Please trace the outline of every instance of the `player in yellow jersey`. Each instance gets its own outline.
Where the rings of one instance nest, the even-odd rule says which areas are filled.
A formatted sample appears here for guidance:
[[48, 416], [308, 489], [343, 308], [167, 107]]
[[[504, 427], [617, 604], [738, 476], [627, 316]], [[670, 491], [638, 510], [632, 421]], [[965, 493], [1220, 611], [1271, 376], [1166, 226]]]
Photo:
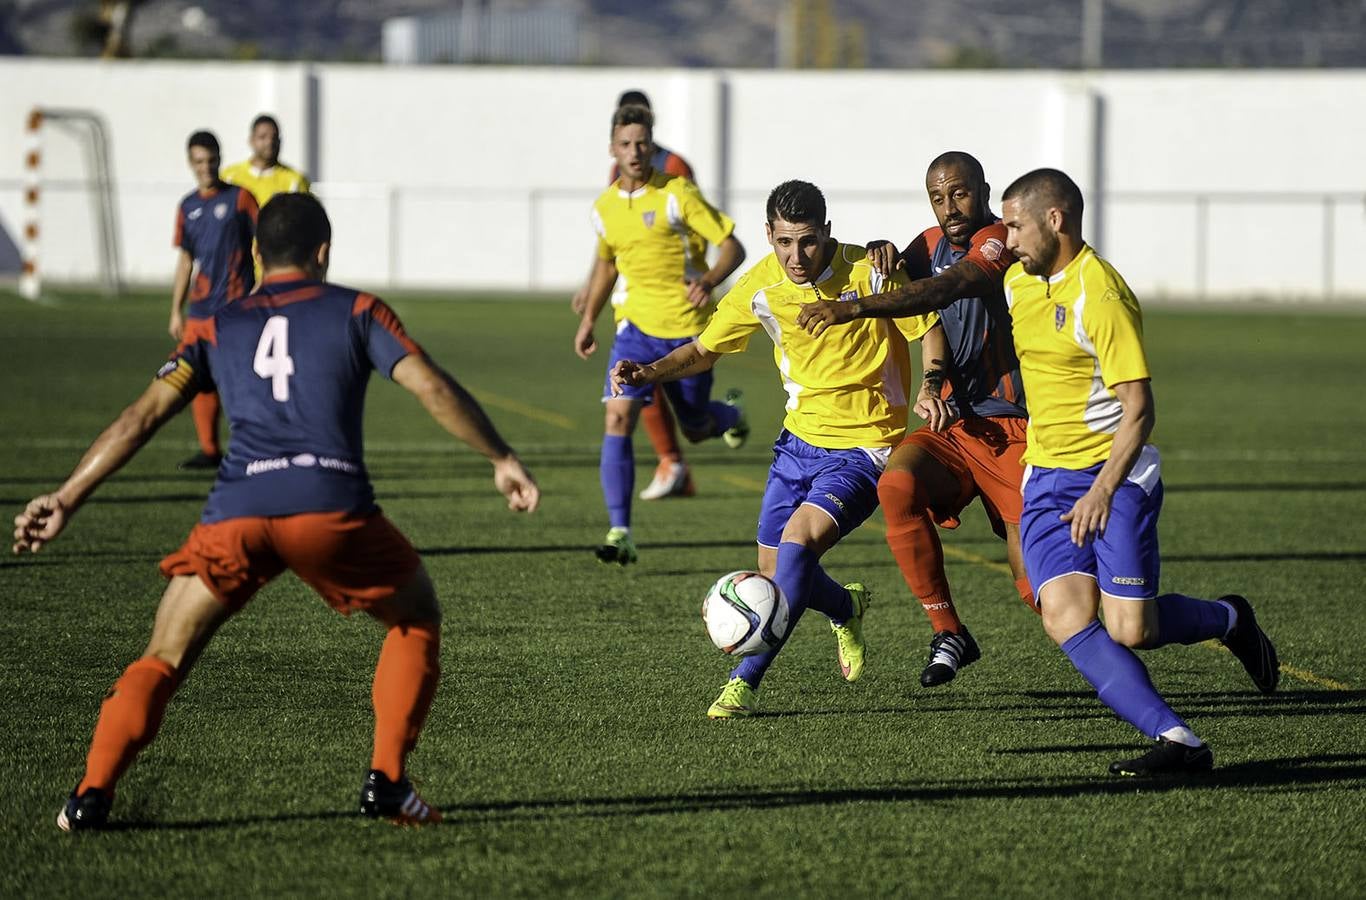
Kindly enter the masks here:
[[240, 186], [249, 191], [261, 207], [276, 193], [310, 193], [310, 182], [304, 174], [280, 162], [279, 155], [281, 143], [278, 122], [269, 114], [260, 114], [253, 121], [248, 140], [253, 154], [246, 160], [223, 168], [219, 176], [227, 183]]
[[1014, 339], [1029, 405], [1021, 538], [1027, 573], [1040, 601], [1044, 627], [1107, 706], [1158, 744], [1140, 757], [1111, 763], [1112, 774], [1145, 776], [1209, 771], [1213, 754], [1157, 692], [1134, 649], [1220, 639], [1242, 663], [1261, 692], [1275, 691], [1279, 674], [1276, 653], [1245, 598], [1231, 594], [1214, 601], [1158, 592], [1159, 564], [1157, 522], [1163, 498], [1159, 453], [1148, 441], [1156, 418], [1139, 304], [1120, 274], [1081, 239], [1082, 194], [1067, 174], [1042, 168], [1018, 178], [1002, 195], [1008, 247], [1019, 260], [1004, 275]]
[[[708, 372], [723, 354], [744, 351], [752, 334], [762, 328], [774, 342], [774, 356], [788, 400], [784, 427], [775, 444], [773, 462], [761, 507], [757, 538], [759, 569], [781, 587], [789, 605], [789, 634], [806, 607], [816, 609], [831, 619], [843, 678], [852, 682], [862, 674], [865, 655], [861, 621], [869, 598], [862, 584], [839, 585], [818, 564], [822, 555], [864, 521], [877, 508], [877, 478], [906, 430], [909, 386], [909, 353], [906, 341], [931, 334], [944, 352], [936, 314], [898, 319], [864, 319], [818, 337], [808, 334], [796, 321], [803, 304], [818, 299], [849, 301], [879, 293], [887, 282], [860, 247], [833, 240], [822, 193], [808, 182], [790, 181], [777, 186], [768, 198], [766, 231], [774, 252], [748, 271], [718, 305], [708, 325], [696, 339], [649, 364], [620, 360], [611, 374], [614, 393]], [[742, 660], [707, 713], [712, 718], [746, 717], [755, 713], [760, 682], [782, 646]]]
[[[653, 116], [648, 108], [630, 104], [618, 108], [612, 116], [610, 151], [621, 175], [594, 202], [591, 217], [598, 239], [597, 260], [590, 280], [587, 300], [574, 340], [575, 352], [585, 360], [596, 350], [595, 322], [611, 295], [616, 331], [607, 372], [621, 358], [655, 358], [692, 341], [706, 323], [712, 302], [711, 291], [731, 274], [744, 258], [743, 245], [733, 236], [734, 221], [710, 205], [690, 180], [655, 171], [651, 164]], [[653, 401], [653, 389], [633, 388], [616, 397], [604, 385], [605, 431], [599, 475], [609, 516], [609, 533], [595, 552], [601, 562], [624, 565], [636, 561], [637, 553], [630, 530], [635, 468], [631, 438], [643, 405]], [[668, 385], [668, 398], [685, 436], [693, 442], [724, 435], [729, 446], [740, 447], [749, 431], [733, 394], [726, 403], [711, 401], [712, 375], [707, 371]], [[717, 262], [708, 269], [704, 253], [707, 242], [718, 246]]]

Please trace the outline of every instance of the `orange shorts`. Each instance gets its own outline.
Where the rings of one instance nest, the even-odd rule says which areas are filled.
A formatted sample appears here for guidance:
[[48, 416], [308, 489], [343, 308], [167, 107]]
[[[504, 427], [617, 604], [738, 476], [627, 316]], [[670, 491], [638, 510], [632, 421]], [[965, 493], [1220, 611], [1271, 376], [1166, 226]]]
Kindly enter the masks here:
[[1027, 419], [1003, 416], [960, 419], [943, 432], [935, 433], [925, 426], [908, 434], [902, 443], [920, 446], [948, 468], [959, 481], [960, 493], [954, 503], [931, 509], [931, 515], [938, 524], [947, 528], [956, 528], [960, 523], [959, 515], [975, 496], [980, 496], [996, 533], [1004, 537], [1002, 522], [1019, 525], [1022, 507], [1021, 484], [1024, 470], [1021, 458], [1025, 449]]
[[316, 590], [333, 608], [345, 614], [388, 599], [410, 580], [421, 564], [417, 552], [399, 530], [378, 511], [365, 515], [337, 512], [306, 513], [279, 517], [243, 517], [196, 525], [182, 547], [161, 561], [160, 570], [165, 577], [196, 574], [233, 613], [239, 611], [259, 589], [288, 568]]

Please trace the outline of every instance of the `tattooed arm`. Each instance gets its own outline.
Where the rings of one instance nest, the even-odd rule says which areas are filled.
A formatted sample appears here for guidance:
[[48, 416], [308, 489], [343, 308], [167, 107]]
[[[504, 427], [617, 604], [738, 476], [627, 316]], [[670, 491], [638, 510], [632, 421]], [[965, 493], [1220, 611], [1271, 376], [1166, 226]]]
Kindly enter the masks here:
[[643, 364], [628, 360], [620, 360], [610, 372], [613, 396], [620, 395], [622, 386], [640, 386], [678, 380], [708, 371], [722, 355], [705, 349], [698, 341], [694, 340], [653, 363]]

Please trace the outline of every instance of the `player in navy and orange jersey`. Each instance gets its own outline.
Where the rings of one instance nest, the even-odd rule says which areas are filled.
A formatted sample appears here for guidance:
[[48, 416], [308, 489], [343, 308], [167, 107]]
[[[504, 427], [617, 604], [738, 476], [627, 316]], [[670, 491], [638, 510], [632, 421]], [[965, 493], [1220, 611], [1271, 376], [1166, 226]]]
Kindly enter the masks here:
[[933, 629], [929, 660], [920, 678], [926, 688], [949, 682], [961, 667], [980, 658], [980, 649], [957, 615], [945, 572], [943, 550], [934, 524], [955, 529], [963, 508], [979, 496], [996, 532], [1006, 540], [1008, 558], [1020, 598], [1036, 610], [1020, 551], [1021, 478], [1027, 414], [1001, 278], [1014, 259], [1005, 247], [1006, 230], [989, 208], [990, 189], [979, 161], [964, 152], [949, 152], [936, 157], [927, 170], [926, 187], [938, 224], [922, 232], [894, 262], [884, 251], [883, 266], [904, 268], [913, 281], [908, 287], [848, 303], [809, 304], [803, 312], [805, 326], [814, 333], [857, 317], [890, 316], [939, 311], [948, 345], [946, 358], [928, 358], [916, 411], [928, 424], [908, 434], [889, 461], [877, 487], [887, 523], [887, 541], [908, 585], [924, 607]]
[[[640, 419], [658, 458], [657, 467], [650, 483], [638, 495], [641, 499], [651, 500], [674, 496], [693, 496], [695, 488], [690, 469], [684, 459], [675, 417], [662, 388], [657, 388], [652, 402], [642, 408]], [[696, 181], [692, 167], [683, 157], [656, 143], [650, 159], [651, 170]], [[628, 105], [636, 105], [651, 109], [650, 102], [644, 91], [628, 90], [621, 94], [617, 102], [618, 109]], [[580, 316], [586, 307], [593, 268], [590, 266], [590, 276], [571, 301], [571, 309]], [[608, 184], [614, 183], [621, 174], [615, 161], [611, 168]]]
[[266, 277], [260, 292], [187, 324], [182, 342], [143, 395], [103, 432], [59, 490], [33, 499], [16, 519], [14, 552], [35, 552], [58, 536], [85, 500], [198, 392], [219, 389], [233, 426], [230, 449], [201, 517], [183, 546], [160, 563], [168, 582], [145, 654], [125, 670], [103, 703], [81, 780], [57, 817], [65, 831], [101, 827], [107, 819], [116, 784], [141, 749], [155, 738], [169, 699], [220, 626], [273, 578], [290, 568], [339, 612], [365, 611], [388, 628], [373, 682], [375, 729], [372, 763], [361, 792], [362, 813], [413, 823], [440, 821], [440, 814], [420, 799], [405, 774], [405, 761], [425, 721], [438, 682], [441, 608], [418, 554], [376, 505], [362, 455], [362, 413], [368, 379], [374, 370], [411, 391], [439, 424], [492, 461], [495, 485], [514, 510], [534, 511], [540, 496], [534, 481], [473, 399], [408, 336], [393, 311], [374, 296], [325, 282], [330, 250], [330, 225], [318, 200], [302, 193], [274, 197], [261, 212], [258, 248]]
[[[226, 183], [219, 178], [220, 149], [216, 137], [206, 130], [193, 133], [188, 142], [189, 164], [197, 180], [197, 189], [184, 197], [178, 207], [173, 244], [179, 252], [173, 282], [169, 332], [178, 342], [182, 338], [186, 322], [185, 301], [189, 300], [188, 319], [201, 320], [211, 317], [218, 307], [253, 290], [256, 278], [251, 249], [259, 207], [249, 190]], [[220, 406], [217, 394], [208, 391], [195, 398], [192, 409], [200, 451], [180, 464], [187, 469], [216, 468], [222, 459], [217, 435]]]

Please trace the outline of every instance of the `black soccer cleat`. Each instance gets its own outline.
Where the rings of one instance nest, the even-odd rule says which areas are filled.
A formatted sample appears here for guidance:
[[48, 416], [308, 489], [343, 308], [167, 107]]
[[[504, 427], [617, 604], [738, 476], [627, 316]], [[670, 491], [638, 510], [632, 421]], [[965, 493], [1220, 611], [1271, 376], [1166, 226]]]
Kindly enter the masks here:
[[1248, 600], [1240, 595], [1227, 595], [1219, 599], [1234, 607], [1237, 613], [1237, 623], [1233, 630], [1221, 641], [1244, 666], [1256, 687], [1263, 693], [1270, 694], [1276, 690], [1280, 675], [1277, 653], [1272, 643], [1257, 623], [1254, 611]]
[[74, 789], [57, 815], [56, 824], [63, 831], [68, 833], [101, 829], [106, 826], [112, 802], [112, 794], [96, 788], [89, 788], [78, 797]]
[[223, 458], [221, 454], [208, 454], [200, 451], [178, 463], [177, 468], [181, 470], [217, 470]]
[[396, 782], [392, 781], [380, 770], [370, 770], [363, 784], [360, 796], [360, 810], [363, 815], [372, 818], [387, 818], [400, 825], [434, 824], [442, 821], [442, 814], [420, 797], [406, 776]]
[[923, 687], [932, 687], [942, 685], [954, 679], [959, 669], [980, 659], [981, 654], [978, 646], [965, 626], [959, 634], [947, 631], [942, 631], [935, 634], [930, 644], [929, 661], [921, 673], [920, 680]]
[[1209, 746], [1203, 743], [1197, 747], [1192, 747], [1161, 737], [1154, 747], [1144, 754], [1133, 759], [1117, 761], [1110, 764], [1109, 770], [1112, 775], [1142, 777], [1207, 774], [1213, 769], [1213, 755]]

